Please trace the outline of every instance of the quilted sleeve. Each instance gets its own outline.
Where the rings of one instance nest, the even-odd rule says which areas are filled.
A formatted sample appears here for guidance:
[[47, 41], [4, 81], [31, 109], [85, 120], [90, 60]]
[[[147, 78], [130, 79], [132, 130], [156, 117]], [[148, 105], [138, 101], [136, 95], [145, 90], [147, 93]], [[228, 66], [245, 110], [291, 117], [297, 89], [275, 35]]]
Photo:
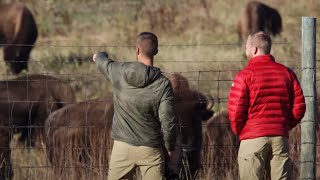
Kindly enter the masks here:
[[241, 72], [239, 72], [236, 76], [231, 87], [229, 96], [228, 101], [228, 113], [232, 130], [236, 135], [240, 135], [241, 132], [246, 122], [248, 117], [249, 99], [249, 90], [247, 85], [245, 81], [246, 75], [245, 73]]
[[289, 123], [289, 130], [290, 130], [300, 123], [301, 120], [304, 116], [306, 109], [305, 99], [303, 93], [303, 92], [295, 74], [291, 70], [291, 74], [293, 81], [293, 102], [292, 111], [293, 117], [291, 121]]

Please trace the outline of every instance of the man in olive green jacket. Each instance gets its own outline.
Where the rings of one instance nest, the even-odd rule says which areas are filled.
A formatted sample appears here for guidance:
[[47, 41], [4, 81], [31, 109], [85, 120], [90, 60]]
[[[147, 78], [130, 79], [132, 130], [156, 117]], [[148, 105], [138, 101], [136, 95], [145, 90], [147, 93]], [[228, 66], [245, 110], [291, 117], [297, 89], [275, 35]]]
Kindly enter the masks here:
[[160, 69], [153, 67], [153, 57], [158, 53], [158, 42], [157, 38], [153, 33], [147, 32], [143, 32], [138, 37], [136, 47], [137, 62], [116, 62], [108, 58], [107, 53], [103, 52], [95, 54], [93, 58], [99, 70], [108, 77], [112, 84], [113, 88], [113, 96], [115, 109], [114, 114], [111, 134], [114, 141], [109, 167], [108, 180], [127, 178], [131, 179], [132, 173], [136, 167], [140, 169], [142, 178], [148, 180], [164, 179], [164, 157], [162, 149], [164, 144], [170, 154], [174, 151], [176, 138], [175, 129], [176, 131], [176, 122], [174, 110], [174, 100], [172, 87], [170, 81], [161, 73]]

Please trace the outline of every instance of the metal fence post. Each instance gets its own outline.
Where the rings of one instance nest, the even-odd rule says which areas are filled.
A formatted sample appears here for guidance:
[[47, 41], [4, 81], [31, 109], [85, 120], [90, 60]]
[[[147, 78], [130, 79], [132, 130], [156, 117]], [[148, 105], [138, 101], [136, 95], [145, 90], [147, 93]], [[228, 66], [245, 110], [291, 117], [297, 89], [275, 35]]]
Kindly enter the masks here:
[[302, 79], [301, 83], [305, 98], [307, 109], [304, 117], [301, 123], [301, 154], [300, 179], [316, 179], [316, 126], [317, 118], [316, 85], [316, 18], [312, 17], [302, 17], [302, 52], [301, 56], [302, 64]]

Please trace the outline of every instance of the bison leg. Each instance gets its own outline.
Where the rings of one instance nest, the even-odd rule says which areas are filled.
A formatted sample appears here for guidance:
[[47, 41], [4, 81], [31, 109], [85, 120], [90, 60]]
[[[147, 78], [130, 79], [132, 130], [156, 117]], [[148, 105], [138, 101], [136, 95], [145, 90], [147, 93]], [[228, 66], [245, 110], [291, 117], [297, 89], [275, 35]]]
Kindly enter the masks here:
[[19, 58], [17, 58], [21, 55], [19, 55], [19, 51], [17, 47], [18, 46], [7, 46], [5, 47], [4, 48], [4, 59], [5, 61], [9, 66], [12, 73], [17, 74], [21, 72], [23, 68], [22, 68], [24, 63], [19, 62]]
[[20, 46], [18, 52], [19, 56], [17, 57], [17, 61], [18, 61], [12, 69], [14, 72], [14, 73], [18, 74], [19, 73], [23, 70], [28, 70], [28, 61], [30, 53], [32, 49], [32, 46]]
[[6, 179], [11, 180], [13, 176], [12, 166], [11, 162], [11, 158], [10, 141], [11, 137], [7, 129], [0, 129], [0, 168], [0, 179]]
[[3, 51], [4, 53], [4, 58], [5, 62], [9, 65], [11, 71], [14, 72], [13, 69], [13, 64], [14, 64], [16, 60], [16, 55], [15, 57], [16, 51], [16, 47], [12, 46], [5, 46]]
[[43, 148], [45, 134], [44, 133], [44, 124], [47, 117], [49, 113], [46, 102], [42, 102], [38, 107], [29, 107], [29, 109], [38, 108], [35, 112], [31, 114], [31, 118], [28, 118], [25, 123], [25, 125], [28, 128], [24, 128], [18, 132], [21, 132], [21, 135], [19, 139], [19, 142], [24, 143], [25, 141], [27, 142], [27, 146], [28, 148], [32, 147], [36, 147]]
[[17, 74], [19, 74], [22, 70], [26, 69], [27, 71], [28, 67], [28, 61], [27, 63], [32, 47], [30, 46], [18, 46], [12, 45], [14, 46], [8, 46], [4, 47], [4, 58], [5, 62], [9, 64], [10, 69], [12, 73]]
[[173, 170], [169, 167], [170, 157], [166, 148], [165, 147], [164, 145], [162, 149], [163, 149], [163, 150], [165, 162], [165, 168], [164, 175], [166, 179], [167, 180], [174, 180], [179, 178], [179, 175]]

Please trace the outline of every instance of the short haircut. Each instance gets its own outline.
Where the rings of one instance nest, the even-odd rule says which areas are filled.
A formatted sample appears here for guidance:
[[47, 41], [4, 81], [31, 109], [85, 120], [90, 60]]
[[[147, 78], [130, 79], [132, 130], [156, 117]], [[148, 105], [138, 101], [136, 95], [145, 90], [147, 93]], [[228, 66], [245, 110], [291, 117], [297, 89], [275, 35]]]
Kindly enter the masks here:
[[152, 57], [157, 54], [158, 50], [158, 39], [156, 35], [150, 32], [143, 32], [139, 34], [137, 41], [137, 47], [139, 47], [141, 51], [141, 53], [151, 58]]
[[250, 34], [249, 38], [251, 38], [251, 41], [254, 46], [259, 47], [257, 48], [265, 54], [270, 54], [272, 43], [270, 36], [266, 33], [262, 31], [261, 31], [254, 33]]

